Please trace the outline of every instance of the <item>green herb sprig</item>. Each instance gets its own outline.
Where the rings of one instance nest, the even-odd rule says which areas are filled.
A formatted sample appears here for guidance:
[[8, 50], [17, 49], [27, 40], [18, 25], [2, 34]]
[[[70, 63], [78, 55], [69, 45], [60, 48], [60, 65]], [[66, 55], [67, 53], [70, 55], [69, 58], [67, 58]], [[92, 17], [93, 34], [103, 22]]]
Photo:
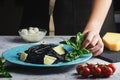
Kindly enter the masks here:
[[5, 59], [1, 58], [0, 59], [0, 78], [11, 78], [12, 77], [10, 73], [8, 72], [7, 71], [4, 65]]
[[72, 51], [68, 52], [68, 54], [66, 54], [65, 59], [67, 61], [71, 61], [76, 59], [80, 57], [81, 56], [86, 55], [84, 54], [89, 54], [90, 52], [90, 51], [84, 48], [81, 48], [81, 46], [84, 40], [84, 35], [80, 32], [79, 31], [75, 37], [75, 42], [69, 41], [71, 40], [66, 40], [67, 45], [71, 46], [73, 49]]

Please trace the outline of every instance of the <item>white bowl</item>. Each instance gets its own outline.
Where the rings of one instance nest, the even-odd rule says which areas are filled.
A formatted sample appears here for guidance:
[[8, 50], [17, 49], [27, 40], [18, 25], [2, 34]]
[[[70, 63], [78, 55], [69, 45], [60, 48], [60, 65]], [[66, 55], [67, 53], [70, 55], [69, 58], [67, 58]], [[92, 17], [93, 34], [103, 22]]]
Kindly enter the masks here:
[[48, 31], [44, 29], [40, 29], [36, 28], [34, 32], [31, 28], [31, 31], [30, 28], [28, 29], [22, 29], [18, 31], [19, 34], [25, 41], [30, 42], [38, 42], [45, 37], [45, 36], [47, 32]]

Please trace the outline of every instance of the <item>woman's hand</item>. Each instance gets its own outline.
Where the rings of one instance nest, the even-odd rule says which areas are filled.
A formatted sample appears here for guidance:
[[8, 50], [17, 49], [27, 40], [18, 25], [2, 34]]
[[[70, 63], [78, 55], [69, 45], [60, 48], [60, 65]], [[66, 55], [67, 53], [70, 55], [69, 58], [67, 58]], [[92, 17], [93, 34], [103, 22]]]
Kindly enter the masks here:
[[92, 9], [90, 17], [86, 26], [83, 32], [83, 33], [86, 37], [84, 42], [83, 43], [82, 47], [89, 49], [93, 54], [95, 56], [99, 55], [103, 52], [104, 46], [104, 45], [100, 36], [99, 33], [104, 22], [107, 15], [112, 2], [112, 0], [94, 0], [93, 7], [93, 9]]
[[101, 54], [103, 52], [104, 46], [104, 45], [101, 38], [99, 34], [91, 31], [92, 32], [82, 33], [85, 35], [85, 39], [82, 45], [82, 47], [83, 47], [89, 50], [93, 53], [93, 56], [97, 56]]

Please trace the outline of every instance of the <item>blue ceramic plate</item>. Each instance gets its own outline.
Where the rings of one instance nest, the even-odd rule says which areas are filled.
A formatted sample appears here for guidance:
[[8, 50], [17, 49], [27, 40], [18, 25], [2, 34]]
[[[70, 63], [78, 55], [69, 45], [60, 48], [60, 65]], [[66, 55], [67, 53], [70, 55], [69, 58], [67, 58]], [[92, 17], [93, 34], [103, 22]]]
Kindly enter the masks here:
[[[18, 56], [19, 57], [17, 54], [24, 51], [30, 47], [34, 45], [37, 45], [35, 44], [26, 44], [24, 45], [15, 47], [4, 52], [3, 52], [2, 56], [8, 61], [12, 63], [21, 65], [25, 66], [29, 66], [42, 67], [55, 67], [66, 66], [73, 65], [84, 62], [88, 60], [92, 57], [92, 53], [89, 54], [84, 56], [85, 57], [81, 57], [73, 61], [69, 62], [60, 62], [55, 64], [49, 65], [39, 64], [35, 64], [24, 62], [20, 60], [19, 60]], [[72, 50], [70, 49], [72, 48], [67, 45], [64, 45], [64, 48], [68, 51]]]

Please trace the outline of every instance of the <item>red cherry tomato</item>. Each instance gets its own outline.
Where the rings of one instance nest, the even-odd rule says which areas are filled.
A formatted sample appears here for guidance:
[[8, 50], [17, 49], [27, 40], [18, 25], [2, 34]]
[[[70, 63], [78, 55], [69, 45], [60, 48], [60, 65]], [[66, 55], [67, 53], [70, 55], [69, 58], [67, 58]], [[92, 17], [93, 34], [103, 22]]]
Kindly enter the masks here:
[[90, 69], [92, 69], [96, 66], [95, 65], [91, 63], [92, 64], [87, 64], [87, 67]]
[[110, 77], [116, 70], [115, 66], [111, 63], [107, 65], [105, 64], [88, 64], [87, 62], [87, 67], [85, 64], [85, 66], [81, 64], [77, 65], [76, 69], [78, 74], [79, 74], [83, 77], [85, 78], [88, 77], [92, 76], [95, 77]]
[[116, 70], [115, 66], [113, 66], [115, 65], [111, 63], [107, 65], [108, 67], [112, 68], [113, 72], [113, 74]]
[[98, 68], [99, 67], [102, 69], [104, 66], [104, 64], [98, 64]]
[[101, 76], [101, 72], [102, 72], [101, 68], [97, 66], [97, 67], [94, 68], [93, 73], [92, 72], [93, 77], [100, 77]]
[[90, 74], [90, 69], [86, 66], [84, 66], [82, 70], [82, 74], [81, 72], [82, 77], [88, 77]]
[[113, 71], [111, 67], [105, 66], [104, 69], [103, 73], [104, 71], [103, 76], [104, 77], [111, 77], [109, 76], [113, 74]]
[[98, 66], [101, 70], [101, 75], [103, 75], [104, 71], [104, 69], [105, 65], [103, 64], [98, 64]]
[[95, 67], [95, 65], [91, 63], [92, 64], [87, 64], [87, 66], [90, 70], [90, 74], [92, 75]]
[[78, 64], [76, 68], [77, 73], [81, 75], [83, 67], [85, 67], [81, 64]]

